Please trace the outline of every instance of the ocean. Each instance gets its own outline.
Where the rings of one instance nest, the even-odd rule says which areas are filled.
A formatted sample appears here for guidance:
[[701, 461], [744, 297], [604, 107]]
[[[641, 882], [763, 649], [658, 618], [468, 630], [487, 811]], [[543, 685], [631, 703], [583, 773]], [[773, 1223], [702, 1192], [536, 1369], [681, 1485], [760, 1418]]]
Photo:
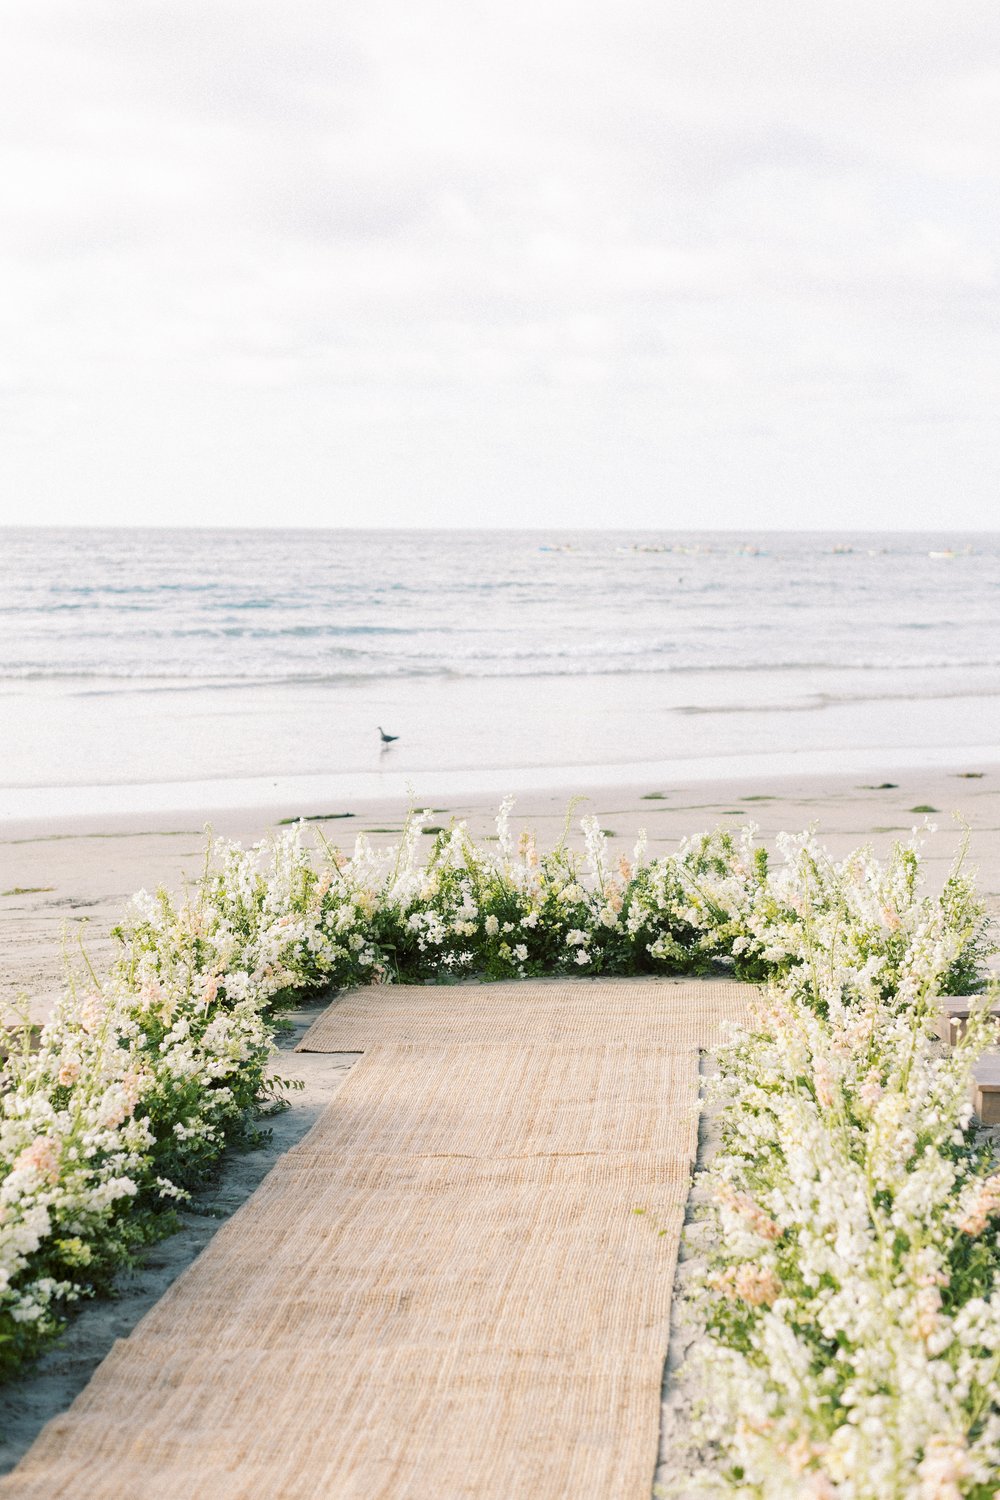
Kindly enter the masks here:
[[[981, 757], [1000, 742], [1000, 534], [886, 534], [635, 532], [434, 532], [16, 529], [3, 532], [0, 577], [0, 815], [123, 804], [155, 798], [193, 806], [303, 780], [345, 795], [440, 781], [493, 790], [537, 780], [660, 778], [681, 767], [713, 776], [752, 757], [782, 769]], [[377, 725], [400, 737], [388, 752], [382, 749]]]

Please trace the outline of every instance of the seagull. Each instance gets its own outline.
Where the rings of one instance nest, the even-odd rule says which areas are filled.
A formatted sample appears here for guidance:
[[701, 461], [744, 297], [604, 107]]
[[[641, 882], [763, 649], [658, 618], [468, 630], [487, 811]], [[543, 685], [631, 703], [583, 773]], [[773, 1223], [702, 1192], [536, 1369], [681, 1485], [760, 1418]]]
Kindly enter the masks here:
[[383, 730], [381, 726], [377, 726], [383, 745], [386, 746], [397, 740], [400, 736], [388, 734]]

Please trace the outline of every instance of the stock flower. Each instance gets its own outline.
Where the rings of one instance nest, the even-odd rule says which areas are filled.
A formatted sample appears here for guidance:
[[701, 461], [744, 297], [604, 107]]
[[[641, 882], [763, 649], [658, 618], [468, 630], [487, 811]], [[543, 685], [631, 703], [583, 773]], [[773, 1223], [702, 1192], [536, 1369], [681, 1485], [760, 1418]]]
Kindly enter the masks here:
[[57, 1181], [59, 1173], [59, 1143], [55, 1138], [47, 1136], [38, 1136], [14, 1158], [12, 1171], [33, 1171], [50, 1182]]
[[100, 1029], [105, 1013], [105, 1003], [103, 997], [98, 994], [92, 994], [85, 999], [80, 1008], [79, 1019], [82, 1028], [88, 1035], [93, 1035]]
[[865, 1076], [858, 1090], [858, 1096], [865, 1109], [872, 1110], [880, 1100], [883, 1091], [882, 1084], [876, 1069], [871, 1069]]
[[973, 1187], [969, 1200], [963, 1207], [957, 1221], [957, 1227], [964, 1233], [971, 1236], [979, 1236], [984, 1232], [991, 1216], [1000, 1214], [1000, 1173], [996, 1173]]
[[729, 1267], [709, 1279], [709, 1284], [729, 1300], [740, 1300], [751, 1306], [771, 1306], [781, 1294], [783, 1284], [772, 1268], [748, 1263]]
[[925, 1454], [916, 1472], [920, 1481], [919, 1500], [960, 1500], [963, 1492], [961, 1482], [971, 1476], [967, 1448], [963, 1437], [934, 1434], [927, 1442]]
[[729, 1208], [743, 1220], [752, 1233], [769, 1242], [776, 1240], [780, 1235], [780, 1230], [774, 1219], [747, 1194], [733, 1192], [726, 1183], [719, 1183], [715, 1193], [716, 1201]]

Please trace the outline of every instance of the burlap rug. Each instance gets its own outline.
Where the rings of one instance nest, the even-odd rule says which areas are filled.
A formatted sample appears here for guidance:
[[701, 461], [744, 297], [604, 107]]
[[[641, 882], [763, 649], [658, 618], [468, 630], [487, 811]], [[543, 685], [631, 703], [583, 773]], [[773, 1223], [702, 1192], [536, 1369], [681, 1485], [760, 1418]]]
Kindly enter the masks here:
[[303, 1038], [297, 1050], [322, 1052], [364, 1050], [376, 1043], [466, 1042], [477, 1047], [488, 1042], [516, 1048], [520, 1039], [553, 1044], [607, 1042], [622, 1046], [715, 1047], [727, 1023], [747, 1020], [754, 987], [717, 979], [556, 979], [455, 986], [375, 987], [348, 992], [322, 1013]]
[[698, 1046], [715, 1044], [723, 1016], [742, 1017], [747, 990], [715, 981], [620, 981], [361, 991], [335, 1002], [302, 1043], [313, 1050], [367, 1049], [324, 1115], [126, 1340], [120, 1340], [68, 1413], [50, 1422], [0, 1493], [32, 1500], [460, 1500], [648, 1500], [657, 1452], [660, 1386], [667, 1342], [672, 1279], [697, 1132]]

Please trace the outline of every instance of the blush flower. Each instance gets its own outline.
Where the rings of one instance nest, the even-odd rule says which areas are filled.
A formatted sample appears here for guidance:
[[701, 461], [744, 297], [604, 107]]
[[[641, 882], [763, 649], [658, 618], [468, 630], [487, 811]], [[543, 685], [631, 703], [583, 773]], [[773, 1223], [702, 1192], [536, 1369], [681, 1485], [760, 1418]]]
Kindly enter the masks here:
[[79, 1017], [82, 1028], [89, 1035], [95, 1035], [100, 1028], [105, 1016], [105, 1005], [102, 995], [95, 993], [88, 996], [84, 1001], [80, 1009]]
[[923, 1458], [916, 1472], [920, 1481], [919, 1500], [961, 1500], [963, 1489], [962, 1481], [969, 1477], [970, 1473], [967, 1450], [961, 1437], [951, 1437], [944, 1435], [934, 1435], [927, 1441]]
[[740, 1300], [751, 1306], [771, 1306], [781, 1294], [783, 1284], [773, 1269], [745, 1262], [739, 1265], [730, 1267], [710, 1278], [709, 1284], [729, 1300]]
[[985, 1179], [980, 1185], [957, 1222], [960, 1231], [974, 1237], [983, 1233], [991, 1216], [1000, 1213], [1000, 1172]]
[[32, 1169], [51, 1183], [57, 1182], [59, 1172], [59, 1144], [53, 1137], [39, 1136], [15, 1158], [13, 1165], [14, 1170]]

